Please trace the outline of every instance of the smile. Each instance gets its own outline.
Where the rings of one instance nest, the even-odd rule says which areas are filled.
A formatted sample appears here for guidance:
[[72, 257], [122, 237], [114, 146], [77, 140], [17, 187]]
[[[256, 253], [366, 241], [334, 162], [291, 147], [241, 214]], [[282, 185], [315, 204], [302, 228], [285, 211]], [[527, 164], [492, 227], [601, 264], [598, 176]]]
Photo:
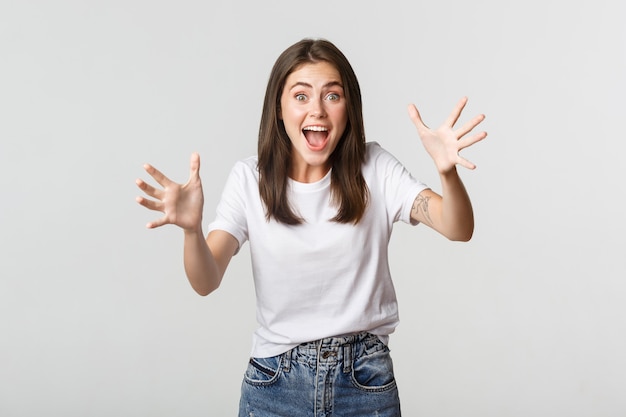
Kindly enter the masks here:
[[305, 137], [309, 148], [314, 151], [318, 151], [323, 149], [326, 145], [329, 139], [328, 128], [324, 126], [307, 126], [302, 129], [304, 137]]
[[324, 132], [328, 131], [328, 128], [323, 126], [308, 126], [303, 128], [303, 131], [309, 131]]

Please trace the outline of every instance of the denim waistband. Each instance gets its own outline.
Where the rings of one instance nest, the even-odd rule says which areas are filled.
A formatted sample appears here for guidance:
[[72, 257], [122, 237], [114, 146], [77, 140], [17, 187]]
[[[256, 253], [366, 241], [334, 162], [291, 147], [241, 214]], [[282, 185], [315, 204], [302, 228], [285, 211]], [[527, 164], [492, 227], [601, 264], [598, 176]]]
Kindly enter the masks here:
[[284, 354], [283, 361], [283, 365], [288, 369], [292, 361], [313, 366], [319, 363], [337, 364], [343, 361], [344, 371], [348, 371], [351, 366], [353, 359], [361, 355], [375, 351], [386, 349], [386, 347], [377, 336], [367, 332], [363, 332], [356, 334], [343, 336], [331, 337], [304, 343], [297, 346]]
[[375, 342], [379, 340], [377, 336], [367, 332], [362, 332], [356, 334], [324, 338], [319, 340], [303, 343], [293, 349], [294, 350], [310, 352], [311, 351], [319, 351], [320, 348], [325, 349], [332, 349], [347, 345], [368, 342], [368, 341]]

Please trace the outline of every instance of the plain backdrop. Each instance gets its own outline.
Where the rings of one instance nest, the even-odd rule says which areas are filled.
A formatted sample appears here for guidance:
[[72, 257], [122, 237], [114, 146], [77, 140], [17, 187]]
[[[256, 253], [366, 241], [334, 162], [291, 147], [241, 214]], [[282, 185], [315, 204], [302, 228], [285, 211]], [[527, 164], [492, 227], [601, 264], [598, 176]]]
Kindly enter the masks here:
[[4, 417], [70, 416], [234, 416], [255, 325], [254, 296], [247, 244], [234, 259], [220, 289], [205, 299], [193, 293], [182, 268], [182, 232], [173, 226], [148, 231], [144, 225], [159, 216], [136, 204], [135, 178], [147, 178], [141, 166], [149, 161], [178, 182], [187, 181], [189, 154], [200, 152], [205, 196], [205, 231], [233, 162], [255, 153], [262, 101], [271, 65], [283, 49], [307, 36], [332, 40], [350, 59], [361, 83], [367, 135], [397, 156], [415, 176], [439, 191], [438, 176], [408, 117], [405, 106], [414, 101], [428, 125], [440, 125], [462, 95], [470, 99], [461, 121], [485, 112], [488, 138], [462, 154], [479, 166], [475, 171], [459, 169], [476, 208], [476, 232], [471, 243], [450, 243], [427, 228], [396, 225], [390, 251], [402, 322], [391, 339], [404, 416], [438, 417], [622, 417], [626, 415], [626, 285], [624, 198], [624, 123], [626, 83], [626, 6], [622, 0], [583, 2], [549, 0], [505, 1], [248, 1], [36, 1], [2, 0], [0, 7], [0, 415]]

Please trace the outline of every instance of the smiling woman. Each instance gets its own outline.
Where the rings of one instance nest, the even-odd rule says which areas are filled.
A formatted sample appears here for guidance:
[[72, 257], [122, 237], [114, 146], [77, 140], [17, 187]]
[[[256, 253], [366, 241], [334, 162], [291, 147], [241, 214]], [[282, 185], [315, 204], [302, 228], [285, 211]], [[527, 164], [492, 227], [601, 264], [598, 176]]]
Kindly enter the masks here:
[[280, 117], [292, 145], [292, 156], [289, 175], [293, 180], [306, 183], [314, 182], [319, 180], [326, 175], [331, 166], [330, 158], [345, 130], [347, 122], [346, 106], [340, 74], [332, 64], [323, 61], [317, 63], [303, 64], [290, 74], [287, 78], [280, 102]]
[[209, 224], [206, 239], [202, 232], [203, 193], [199, 174], [200, 162], [198, 154], [191, 155], [191, 177], [185, 185], [177, 184], [148, 164], [146, 170], [163, 188], [155, 188], [138, 179], [137, 185], [155, 200], [138, 197], [138, 203], [165, 215], [147, 226], [178, 225], [185, 231], [184, 264], [190, 284], [201, 296], [217, 289], [233, 256], [249, 241], [257, 300], [258, 329], [254, 335], [251, 356], [242, 384], [239, 416], [362, 416], [400, 417], [400, 402], [387, 342], [399, 321], [395, 290], [391, 278], [387, 251], [394, 222], [402, 221], [409, 224], [424, 223], [451, 239], [468, 241], [473, 229], [472, 207], [455, 165], [474, 167], [457, 153], [487, 136], [484, 132], [468, 135], [484, 118], [481, 114], [460, 128], [453, 129], [467, 101], [462, 98], [444, 125], [434, 131], [426, 127], [414, 105], [408, 110], [426, 149], [434, 161], [441, 177], [442, 196], [417, 181], [392, 155], [375, 143], [366, 143], [363, 126], [361, 96], [358, 81], [346, 57], [329, 41], [304, 39], [281, 53], [271, 72], [266, 93], [259, 134], [258, 155], [236, 163], [225, 185], [215, 220]]
[[[272, 69], [266, 92], [258, 145], [259, 189], [267, 210], [267, 216], [288, 224], [300, 224], [303, 220], [293, 211], [287, 196], [288, 178], [301, 182], [310, 182], [320, 179], [331, 168], [331, 192], [333, 201], [338, 207], [336, 215], [331, 217], [340, 222], [358, 222], [365, 210], [368, 196], [368, 189], [363, 178], [361, 168], [365, 155], [365, 136], [363, 124], [361, 94], [357, 78], [346, 56], [331, 43], [324, 40], [305, 40], [294, 45], [283, 52], [278, 58]], [[330, 129], [328, 135], [313, 143], [306, 140], [313, 134], [304, 132], [305, 128], [316, 129]]]

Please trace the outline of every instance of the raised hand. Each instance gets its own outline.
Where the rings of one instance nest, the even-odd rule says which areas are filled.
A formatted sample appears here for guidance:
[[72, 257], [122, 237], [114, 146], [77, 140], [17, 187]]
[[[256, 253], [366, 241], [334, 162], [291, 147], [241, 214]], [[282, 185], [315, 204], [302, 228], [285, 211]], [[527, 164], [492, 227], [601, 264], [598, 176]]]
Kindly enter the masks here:
[[146, 172], [163, 188], [156, 188], [148, 184], [141, 179], [136, 179], [136, 185], [154, 200], [141, 197], [137, 197], [136, 201], [143, 206], [151, 210], [159, 211], [165, 214], [159, 219], [147, 224], [147, 228], [155, 228], [167, 224], [173, 224], [190, 231], [196, 231], [201, 228], [203, 205], [204, 200], [201, 180], [199, 175], [200, 159], [198, 153], [193, 153], [190, 160], [190, 177], [186, 184], [182, 185], [172, 181], [158, 170], [149, 164], [143, 165]]
[[444, 174], [452, 170], [458, 164], [472, 170], [477, 166], [459, 155], [461, 150], [483, 139], [487, 136], [487, 132], [482, 132], [475, 134], [467, 135], [486, 118], [482, 114], [475, 117], [460, 128], [454, 130], [454, 126], [459, 118], [467, 102], [467, 98], [463, 97], [458, 103], [455, 108], [443, 124], [436, 129], [431, 129], [425, 125], [421, 118], [420, 114], [415, 105], [411, 104], [408, 109], [410, 117], [417, 129], [419, 135], [426, 150], [434, 161], [437, 168], [440, 174]]

